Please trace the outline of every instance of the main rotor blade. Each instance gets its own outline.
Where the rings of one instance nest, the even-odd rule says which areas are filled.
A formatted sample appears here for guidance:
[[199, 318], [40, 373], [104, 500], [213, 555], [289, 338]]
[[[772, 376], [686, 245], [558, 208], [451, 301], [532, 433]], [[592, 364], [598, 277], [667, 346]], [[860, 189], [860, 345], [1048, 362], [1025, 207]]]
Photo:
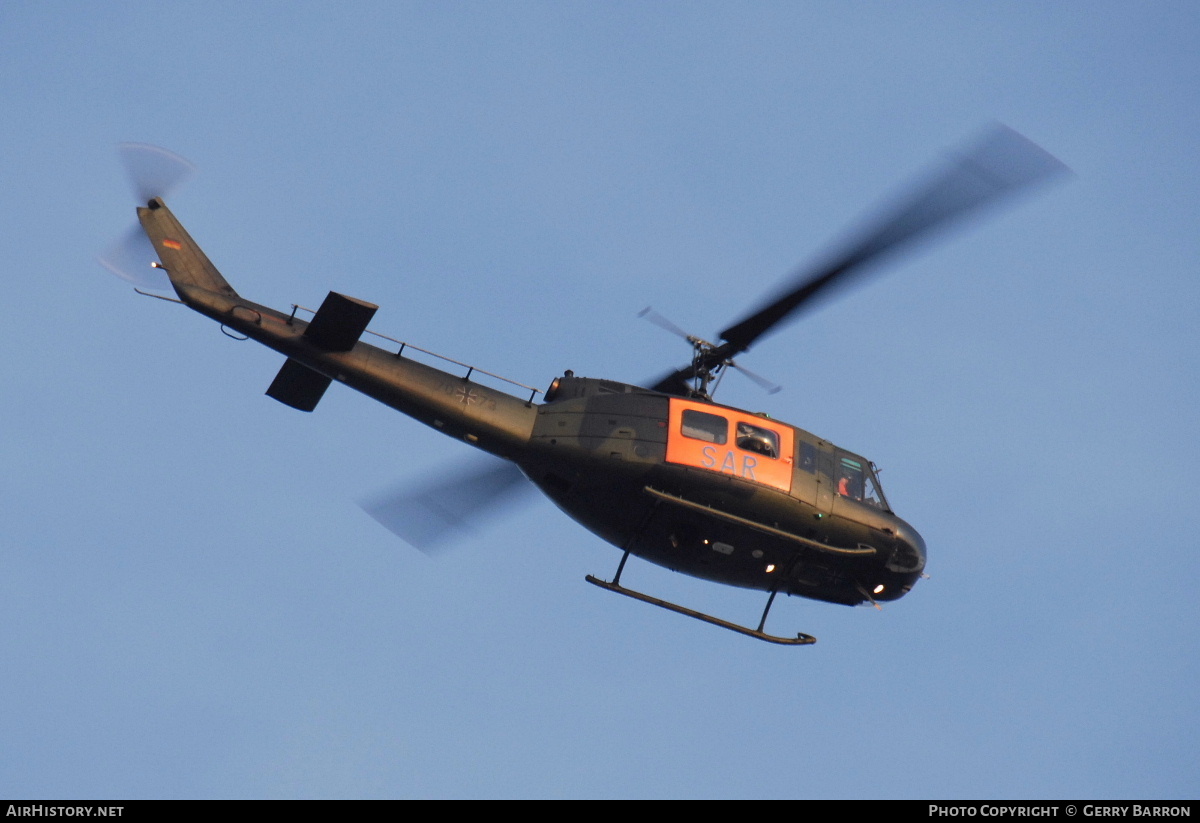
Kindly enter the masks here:
[[[663, 376], [649, 386], [650, 390], [678, 396], [687, 396], [692, 388], [690, 381], [694, 376], [694, 367], [687, 366]], [[769, 394], [775, 394], [782, 390], [782, 386], [740, 365], [731, 361], [727, 364], [741, 373]]]
[[1064, 172], [1067, 168], [1053, 156], [1009, 128], [997, 125], [963, 154], [881, 214], [865, 234], [823, 265], [804, 271], [762, 308], [723, 331], [720, 336], [727, 342], [717, 350], [725, 358], [746, 350], [760, 337], [818, 297], [823, 297], [861, 275], [867, 265], [915, 240], [952, 225], [965, 216], [1032, 185]]
[[652, 323], [669, 332], [686, 340], [691, 340], [691, 336], [685, 331], [648, 305], [645, 309], [638, 313], [638, 317], [645, 319]]
[[750, 380], [755, 383], [769, 394], [775, 394], [781, 391], [783, 387], [752, 371], [740, 365], [729, 361], [729, 367], [735, 369]]
[[504, 506], [515, 504], [523, 493], [531, 492], [533, 488], [516, 465], [496, 458], [489, 458], [463, 468], [435, 482], [400, 488], [371, 499], [360, 501], [362, 508], [383, 526], [424, 553], [431, 554], [455, 539], [471, 533], [487, 518], [500, 513]]
[[693, 366], [689, 365], [665, 375], [648, 387], [653, 391], [684, 397], [688, 396], [692, 388], [690, 381], [695, 377], [695, 370]]

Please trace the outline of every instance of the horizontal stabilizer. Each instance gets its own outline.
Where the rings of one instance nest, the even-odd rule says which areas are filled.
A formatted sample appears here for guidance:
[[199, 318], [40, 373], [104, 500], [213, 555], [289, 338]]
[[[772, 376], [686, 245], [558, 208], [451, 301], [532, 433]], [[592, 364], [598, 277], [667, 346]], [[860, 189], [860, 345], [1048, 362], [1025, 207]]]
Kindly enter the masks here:
[[283, 365], [266, 393], [270, 397], [301, 411], [309, 412], [313, 411], [331, 382], [331, 378], [312, 370], [290, 357]]
[[372, 304], [331, 291], [318, 310], [304, 333], [304, 337], [315, 346], [330, 352], [343, 352], [352, 349], [372, 318], [378, 307]]

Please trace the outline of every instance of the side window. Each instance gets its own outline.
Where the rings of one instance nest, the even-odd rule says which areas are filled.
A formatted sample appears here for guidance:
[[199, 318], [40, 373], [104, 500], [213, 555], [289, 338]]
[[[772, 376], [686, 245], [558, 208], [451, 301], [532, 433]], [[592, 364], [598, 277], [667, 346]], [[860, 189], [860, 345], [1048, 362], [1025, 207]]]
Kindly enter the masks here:
[[837, 491], [839, 495], [861, 501], [863, 496], [864, 473], [862, 463], [856, 460], [846, 457], [841, 457], [837, 466], [838, 479], [837, 484]]
[[681, 434], [686, 437], [720, 445], [726, 444], [728, 436], [728, 420], [724, 417], [694, 410], [684, 410], [682, 415]]
[[833, 460], [831, 456], [818, 456], [818, 463], [821, 476], [826, 481], [836, 486], [834, 475]]
[[759, 454], [775, 459], [779, 458], [779, 436], [775, 431], [743, 422], [737, 422], [736, 446], [741, 449]]
[[813, 444], [806, 442], [802, 442], [800, 452], [800, 468], [805, 471], [811, 473], [815, 473], [816, 469], [816, 449]]

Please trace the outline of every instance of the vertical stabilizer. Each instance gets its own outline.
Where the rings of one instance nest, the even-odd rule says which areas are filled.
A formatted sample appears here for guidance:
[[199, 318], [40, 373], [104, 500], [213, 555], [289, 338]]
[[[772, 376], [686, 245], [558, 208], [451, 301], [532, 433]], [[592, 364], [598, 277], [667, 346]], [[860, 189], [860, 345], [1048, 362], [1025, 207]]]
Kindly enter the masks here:
[[147, 235], [157, 252], [160, 263], [166, 271], [175, 290], [181, 299], [187, 300], [189, 290], [198, 289], [230, 297], [237, 297], [237, 293], [228, 283], [170, 211], [159, 198], [152, 198], [146, 207], [138, 208], [138, 217]]

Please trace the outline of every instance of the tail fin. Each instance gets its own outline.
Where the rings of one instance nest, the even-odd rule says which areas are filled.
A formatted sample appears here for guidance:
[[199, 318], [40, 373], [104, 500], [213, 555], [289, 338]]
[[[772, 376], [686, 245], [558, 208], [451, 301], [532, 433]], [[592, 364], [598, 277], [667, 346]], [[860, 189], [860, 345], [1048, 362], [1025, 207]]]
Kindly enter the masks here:
[[145, 207], [138, 209], [138, 217], [177, 293], [182, 299], [187, 300], [186, 292], [197, 289], [236, 298], [238, 294], [228, 283], [174, 216], [159, 198], [152, 198]]

